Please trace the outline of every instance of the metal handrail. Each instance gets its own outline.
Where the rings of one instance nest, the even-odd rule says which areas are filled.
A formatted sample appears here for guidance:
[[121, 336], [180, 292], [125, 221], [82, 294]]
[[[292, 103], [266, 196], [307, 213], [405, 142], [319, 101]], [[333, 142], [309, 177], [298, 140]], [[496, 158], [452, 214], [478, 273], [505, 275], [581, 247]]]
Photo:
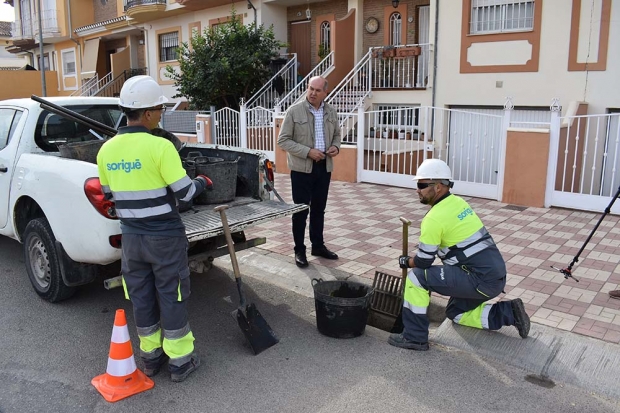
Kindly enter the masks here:
[[371, 92], [371, 88], [369, 72], [370, 66], [371, 48], [367, 53], [354, 67], [333, 90], [332, 94], [328, 97], [327, 102], [333, 105], [336, 105], [335, 101], [342, 98], [346, 92], [358, 99], [353, 108], [347, 112], [349, 116], [343, 116], [339, 126], [343, 126], [352, 115], [360, 106]]
[[[297, 53], [292, 53], [292, 58], [265, 84], [246, 102], [246, 107], [251, 108], [256, 105], [265, 106], [271, 106], [267, 103], [271, 103], [274, 99], [269, 99], [275, 79], [280, 76], [286, 79], [292, 79], [296, 80], [297, 57]], [[290, 70], [291, 72], [286, 77], [286, 72]], [[288, 92], [285, 88], [285, 92], [288, 93]]]
[[167, 0], [126, 0], [124, 7], [124, 11], [126, 11], [130, 8], [143, 5], [167, 5]]
[[70, 96], [88, 96], [88, 92], [94, 87], [93, 86], [97, 84], [99, 80], [98, 75], [96, 72], [95, 75], [89, 79], [78, 88], [77, 90], [70, 94]]
[[296, 87], [292, 89], [289, 93], [282, 98], [277, 105], [282, 112], [302, 98], [306, 92], [310, 78], [322, 75], [330, 69], [334, 67], [334, 52], [332, 51], [299, 82]]

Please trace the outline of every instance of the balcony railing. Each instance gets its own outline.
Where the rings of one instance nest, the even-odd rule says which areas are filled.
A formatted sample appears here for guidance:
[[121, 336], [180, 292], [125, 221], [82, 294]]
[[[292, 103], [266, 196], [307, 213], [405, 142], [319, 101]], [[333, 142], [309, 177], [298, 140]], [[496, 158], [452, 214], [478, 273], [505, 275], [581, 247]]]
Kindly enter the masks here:
[[13, 39], [16, 40], [28, 39], [33, 38], [32, 20], [29, 18], [23, 18], [23, 19], [12, 22], [11, 34]]
[[[58, 10], [52, 9], [44, 9], [43, 11], [41, 23], [43, 36], [46, 37], [50, 37], [59, 34], [61, 30], [58, 23]], [[33, 33], [35, 37], [39, 35], [38, 16], [36, 12], [32, 24], [34, 33]]]
[[130, 8], [139, 6], [160, 5], [167, 5], [167, 0], [126, 0], [125, 2], [124, 11], [127, 12]]

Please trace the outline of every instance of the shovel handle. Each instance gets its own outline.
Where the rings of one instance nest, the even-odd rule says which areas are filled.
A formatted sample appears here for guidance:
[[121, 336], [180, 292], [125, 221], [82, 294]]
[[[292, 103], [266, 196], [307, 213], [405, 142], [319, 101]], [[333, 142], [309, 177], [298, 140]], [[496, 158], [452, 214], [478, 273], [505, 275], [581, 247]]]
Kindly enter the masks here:
[[240, 273], [233, 241], [232, 239], [231, 232], [229, 227], [225, 210], [228, 209], [228, 205], [221, 205], [214, 208], [214, 212], [219, 212], [222, 223], [223, 228], [231, 261], [233, 267], [234, 275], [236, 279], [240, 279]]
[[[411, 223], [411, 221], [403, 217], [399, 217], [403, 225], [402, 228], [402, 255], [408, 255], [408, 228]], [[407, 276], [407, 269], [402, 269], [402, 275], [401, 290], [404, 294], [405, 283]]]

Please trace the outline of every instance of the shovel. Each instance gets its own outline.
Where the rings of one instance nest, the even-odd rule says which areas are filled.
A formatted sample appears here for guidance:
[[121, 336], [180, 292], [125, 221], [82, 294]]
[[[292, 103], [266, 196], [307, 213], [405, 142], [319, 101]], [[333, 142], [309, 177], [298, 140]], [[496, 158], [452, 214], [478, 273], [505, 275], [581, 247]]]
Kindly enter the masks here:
[[242, 282], [233, 242], [225, 211], [228, 207], [228, 205], [214, 207], [214, 211], [220, 213], [223, 228], [227, 243], [239, 295], [240, 299], [239, 307], [230, 314], [237, 320], [238, 324], [253, 350], [254, 354], [256, 355], [278, 343], [279, 340], [271, 328], [253, 303], [247, 305], [242, 286]]

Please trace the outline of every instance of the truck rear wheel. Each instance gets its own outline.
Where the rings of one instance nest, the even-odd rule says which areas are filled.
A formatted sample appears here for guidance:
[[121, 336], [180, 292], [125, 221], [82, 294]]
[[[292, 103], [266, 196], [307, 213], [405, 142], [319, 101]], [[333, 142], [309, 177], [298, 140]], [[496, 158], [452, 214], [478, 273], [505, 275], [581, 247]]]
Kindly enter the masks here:
[[64, 300], [72, 296], [75, 292], [75, 288], [66, 286], [63, 281], [57, 252], [55, 246], [55, 238], [48, 222], [46, 218], [38, 218], [29, 222], [24, 231], [23, 246], [27, 272], [30, 280], [36, 293], [42, 298], [53, 303]]

